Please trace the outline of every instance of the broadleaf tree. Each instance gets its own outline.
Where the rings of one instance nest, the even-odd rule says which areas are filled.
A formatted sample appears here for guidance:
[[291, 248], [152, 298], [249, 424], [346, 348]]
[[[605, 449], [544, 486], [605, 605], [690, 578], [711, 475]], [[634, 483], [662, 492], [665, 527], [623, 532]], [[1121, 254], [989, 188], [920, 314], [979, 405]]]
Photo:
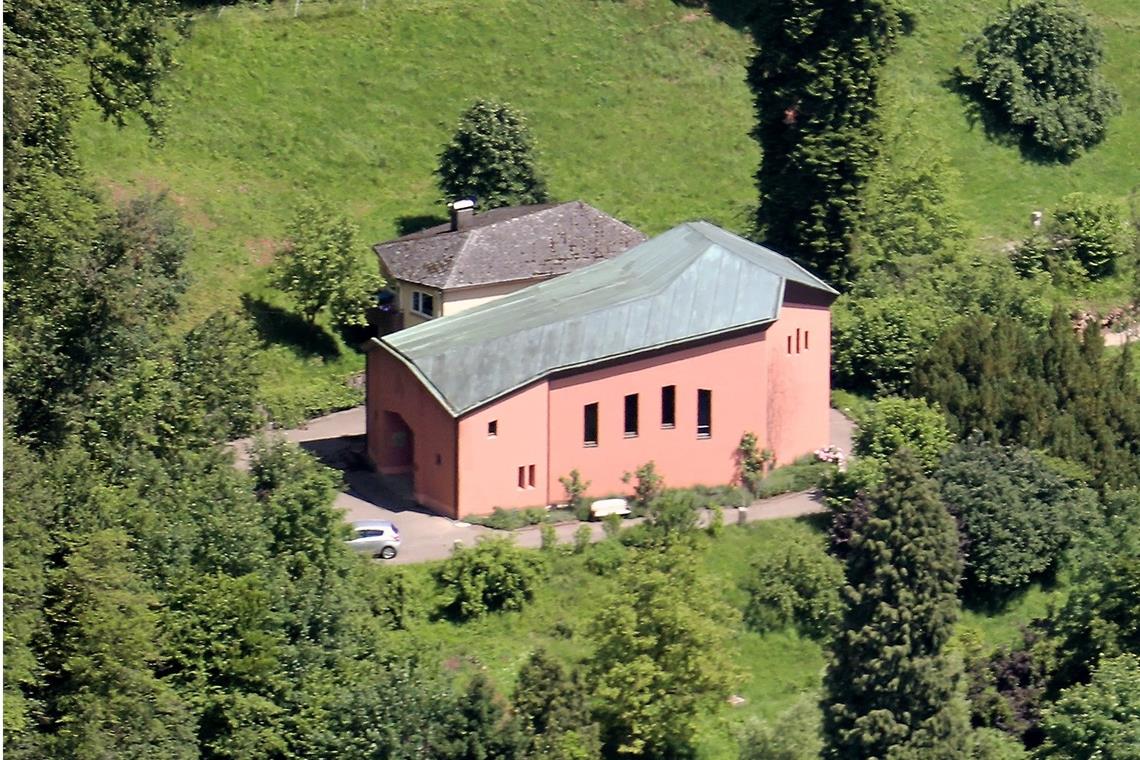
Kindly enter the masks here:
[[534, 144], [524, 117], [509, 104], [480, 99], [476, 101], [461, 117], [451, 140], [440, 154], [436, 173], [440, 188], [447, 200], [474, 199], [479, 208], [485, 210], [505, 206], [543, 203], [549, 198], [545, 182], [536, 166]]
[[345, 216], [337, 214], [325, 203], [303, 205], [297, 212], [288, 230], [289, 241], [276, 265], [275, 280], [277, 287], [291, 295], [305, 318], [311, 325], [323, 309], [329, 309], [333, 322], [342, 325], [362, 325], [366, 323], [365, 313], [375, 294], [385, 284], [378, 273], [360, 264], [356, 254], [357, 227]]

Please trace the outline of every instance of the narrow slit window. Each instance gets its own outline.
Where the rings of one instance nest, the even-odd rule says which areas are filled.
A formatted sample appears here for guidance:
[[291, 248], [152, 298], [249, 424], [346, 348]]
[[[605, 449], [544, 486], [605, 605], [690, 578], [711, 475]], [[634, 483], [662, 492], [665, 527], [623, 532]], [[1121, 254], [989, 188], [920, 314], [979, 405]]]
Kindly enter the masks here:
[[598, 446], [598, 403], [591, 403], [584, 406], [584, 446]]
[[792, 353], [792, 337], [789, 335], [787, 338], [787, 353], [790, 354]]
[[675, 424], [675, 385], [663, 386], [661, 392], [661, 426], [664, 428], [673, 428]]
[[797, 328], [796, 333], [796, 354], [800, 353], [801, 347], [801, 332], [799, 328]]
[[803, 347], [806, 352], [809, 347], [809, 331], [805, 330], [803, 334]]
[[697, 400], [697, 432], [698, 438], [711, 438], [711, 390], [703, 389], [699, 389]]
[[626, 437], [636, 437], [638, 434], [638, 394], [630, 394], [625, 396], [624, 432]]
[[526, 470], [525, 466], [519, 466], [517, 469], [517, 487], [521, 489], [525, 488], [526, 482]]
[[488, 437], [497, 437], [497, 420], [491, 420], [488, 424]]
[[527, 482], [529, 487], [531, 488], [535, 487], [536, 477], [536, 465], [532, 464], [528, 466]]

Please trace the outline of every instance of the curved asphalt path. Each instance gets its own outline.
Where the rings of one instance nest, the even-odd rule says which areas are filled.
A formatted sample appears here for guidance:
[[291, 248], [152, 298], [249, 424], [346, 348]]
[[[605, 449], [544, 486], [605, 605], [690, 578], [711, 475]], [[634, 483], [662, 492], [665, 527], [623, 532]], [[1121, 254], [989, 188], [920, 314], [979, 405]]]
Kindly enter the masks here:
[[[386, 489], [377, 475], [364, 468], [365, 407], [358, 407], [311, 420], [301, 428], [278, 431], [286, 438], [296, 442], [326, 463], [344, 472], [345, 486], [334, 502], [343, 512], [347, 521], [370, 519], [391, 519], [399, 527], [402, 543], [399, 555], [389, 562], [400, 564], [446, 559], [456, 544], [471, 545], [481, 536], [501, 536], [509, 533], [449, 519], [426, 511]], [[725, 524], [801, 516], [825, 510], [819, 498], [811, 492], [798, 492], [756, 501], [746, 508], [724, 510]], [[830, 441], [846, 453], [852, 450], [853, 423], [838, 410], [830, 411]], [[538, 525], [510, 532], [520, 546], [538, 548], [542, 540]], [[570, 543], [581, 522], [556, 524], [555, 529], [560, 543]], [[233, 442], [238, 467], [248, 467], [248, 438]], [[605, 536], [600, 522], [589, 522], [595, 542]]]

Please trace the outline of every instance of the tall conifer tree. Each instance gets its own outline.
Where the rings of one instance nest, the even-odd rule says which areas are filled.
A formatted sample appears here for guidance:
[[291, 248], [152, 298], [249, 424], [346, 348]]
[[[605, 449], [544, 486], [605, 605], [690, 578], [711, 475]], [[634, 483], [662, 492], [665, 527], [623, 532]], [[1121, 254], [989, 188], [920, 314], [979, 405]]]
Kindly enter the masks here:
[[755, 100], [757, 122], [753, 135], [761, 147], [762, 163], [756, 176], [760, 195], [756, 226], [769, 244], [822, 275], [843, 280], [847, 275], [850, 238], [859, 215], [861, 189], [868, 182], [878, 150], [879, 135], [876, 125], [879, 69], [894, 45], [900, 21], [892, 0], [774, 0], [758, 5], [752, 19], [752, 31], [758, 48], [747, 75]]
[[824, 757], [830, 760], [866, 760], [892, 758], [950, 759], [965, 756], [968, 733], [963, 704], [955, 695], [955, 673], [943, 649], [951, 635], [957, 612], [956, 588], [961, 570], [956, 526], [914, 458], [904, 451], [888, 468], [886, 482], [872, 498], [870, 519], [853, 534], [847, 561], [846, 607], [841, 628], [833, 641], [822, 704], [825, 745]]

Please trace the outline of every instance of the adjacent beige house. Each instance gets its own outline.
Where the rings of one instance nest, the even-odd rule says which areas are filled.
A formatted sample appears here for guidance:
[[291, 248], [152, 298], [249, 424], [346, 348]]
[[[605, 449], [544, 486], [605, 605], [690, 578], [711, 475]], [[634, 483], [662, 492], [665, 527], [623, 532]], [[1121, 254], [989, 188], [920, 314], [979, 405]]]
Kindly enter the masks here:
[[452, 203], [450, 222], [374, 246], [383, 275], [397, 295], [399, 315], [396, 326], [409, 327], [436, 317], [451, 315], [494, 300], [528, 286], [620, 254], [647, 239], [641, 232], [580, 201], [502, 208], [475, 214], [469, 202]]

